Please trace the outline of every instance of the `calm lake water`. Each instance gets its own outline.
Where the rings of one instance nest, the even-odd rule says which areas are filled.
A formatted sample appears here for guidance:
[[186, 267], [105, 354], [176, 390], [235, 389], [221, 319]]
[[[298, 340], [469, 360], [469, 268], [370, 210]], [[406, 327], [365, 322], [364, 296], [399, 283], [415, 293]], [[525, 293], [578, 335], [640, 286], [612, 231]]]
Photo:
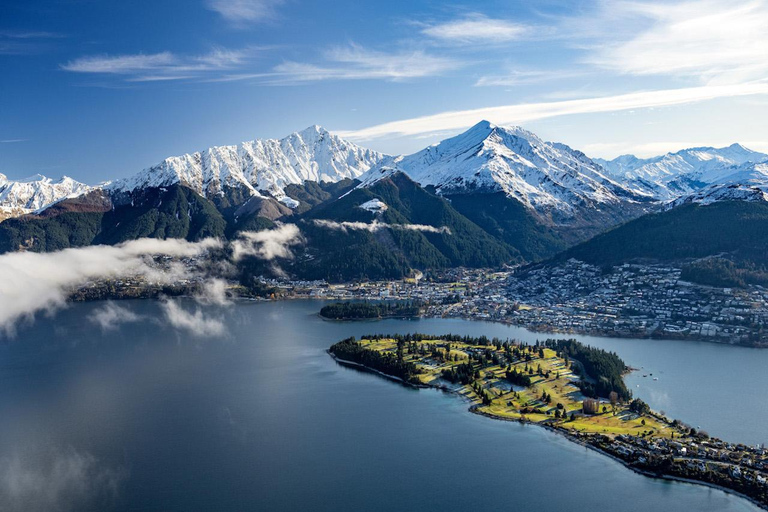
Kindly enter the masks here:
[[[226, 319], [227, 334], [211, 338], [196, 338], [163, 324], [161, 304], [151, 301], [120, 302], [140, 319], [105, 333], [88, 320], [104, 303], [79, 304], [20, 328], [15, 338], [0, 341], [0, 510], [239, 511], [384, 511], [407, 510], [434, 511], [497, 510], [538, 511], [757, 511], [745, 500], [705, 487], [651, 479], [633, 473], [612, 460], [537, 427], [491, 420], [468, 413], [466, 404], [454, 396], [431, 390], [412, 390], [373, 375], [338, 366], [324, 351], [334, 342], [347, 336], [383, 332], [463, 333], [534, 340], [547, 337], [497, 324], [439, 319], [346, 323], [325, 322], [316, 316], [321, 302], [241, 303], [228, 308], [205, 308], [205, 315]], [[671, 415], [727, 439], [752, 443], [765, 442], [768, 413], [763, 395], [768, 387], [768, 352], [700, 343], [579, 337], [594, 345], [616, 351], [627, 363], [643, 370], [626, 378], [636, 395]]]

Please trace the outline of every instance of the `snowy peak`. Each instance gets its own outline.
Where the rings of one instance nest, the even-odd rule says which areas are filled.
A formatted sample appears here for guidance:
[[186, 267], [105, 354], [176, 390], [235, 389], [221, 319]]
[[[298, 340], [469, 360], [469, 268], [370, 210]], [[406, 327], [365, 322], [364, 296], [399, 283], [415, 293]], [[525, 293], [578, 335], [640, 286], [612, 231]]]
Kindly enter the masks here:
[[321, 182], [335, 182], [347, 178], [357, 178], [373, 166], [384, 160], [386, 155], [357, 146], [332, 134], [320, 126], [315, 125], [281, 139], [266, 139], [244, 142], [236, 146], [221, 146], [190, 154], [170, 158], [127, 179], [116, 181], [107, 187], [114, 192], [129, 192], [141, 188], [166, 186], [176, 183], [183, 183], [206, 197], [224, 196], [228, 189], [244, 189], [248, 195], [257, 196], [265, 193], [281, 199], [285, 196], [284, 189], [288, 184], [300, 184], [307, 180]]
[[679, 198], [667, 204], [667, 209], [693, 203], [703, 205], [707, 205], [723, 201], [744, 201], [749, 202], [768, 201], [768, 184], [764, 183], [752, 182], [754, 183], [742, 183], [720, 184], [712, 185], [704, 188], [692, 194]]
[[563, 144], [545, 142], [533, 133], [520, 127], [501, 127], [486, 121], [481, 121], [466, 131], [411, 155], [399, 157], [379, 168], [375, 168], [363, 177], [364, 184], [369, 184], [397, 170], [404, 172], [423, 186], [432, 185], [442, 194], [453, 194], [487, 192], [502, 192], [541, 213], [555, 212], [566, 215], [573, 215], [577, 207], [605, 204], [617, 204], [623, 200], [635, 201], [642, 198], [605, 175], [602, 168], [583, 154]]
[[708, 204], [720, 201], [768, 201], [768, 161], [760, 163], [747, 162], [743, 164], [729, 167], [723, 170], [724, 176], [720, 177], [715, 183], [704, 187], [694, 192], [680, 197], [668, 203], [666, 208], [671, 208], [689, 203]]
[[768, 155], [751, 150], [736, 143], [723, 148], [701, 147], [691, 148], [647, 159], [640, 159], [631, 155], [624, 155], [610, 161], [600, 160], [599, 162], [610, 175], [627, 186], [652, 195], [659, 199], [665, 200], [694, 192], [704, 186], [721, 181], [728, 175], [731, 167], [751, 162], [758, 162], [768, 159]]
[[8, 180], [6, 176], [0, 174], [0, 220], [37, 211], [63, 199], [80, 195], [88, 192], [92, 188], [65, 176], [56, 181], [41, 175], [37, 175], [16, 181]]

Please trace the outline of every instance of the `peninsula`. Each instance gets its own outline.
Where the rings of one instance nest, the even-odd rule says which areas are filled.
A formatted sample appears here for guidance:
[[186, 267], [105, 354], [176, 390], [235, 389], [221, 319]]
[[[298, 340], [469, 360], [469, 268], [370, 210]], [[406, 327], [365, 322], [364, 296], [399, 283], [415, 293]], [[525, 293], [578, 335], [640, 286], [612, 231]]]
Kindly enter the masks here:
[[587, 346], [575, 340], [548, 340], [531, 346], [517, 341], [450, 335], [409, 334], [405, 335], [368, 335], [359, 340], [350, 337], [331, 346], [329, 352], [339, 363], [369, 370], [410, 386], [441, 389], [458, 394], [470, 402], [469, 411], [496, 419], [537, 424], [564, 435], [574, 441], [609, 455], [634, 470], [649, 476], [690, 481], [720, 488], [737, 493], [768, 509], [768, 453], [762, 448], [724, 442], [651, 410], [649, 406], [631, 395], [621, 376], [630, 370], [616, 354]]

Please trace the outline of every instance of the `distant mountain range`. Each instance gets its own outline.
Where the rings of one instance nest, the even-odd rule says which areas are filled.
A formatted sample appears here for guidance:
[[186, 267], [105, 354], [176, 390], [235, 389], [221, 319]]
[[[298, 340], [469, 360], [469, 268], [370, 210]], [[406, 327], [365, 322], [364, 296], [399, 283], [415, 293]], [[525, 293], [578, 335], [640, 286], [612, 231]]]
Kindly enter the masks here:
[[[708, 185], [734, 182], [754, 173], [753, 165], [768, 160], [768, 155], [747, 149], [739, 144], [721, 148], [703, 147], [686, 149], [673, 153], [641, 160], [633, 155], [624, 155], [610, 161], [595, 159], [608, 173], [612, 177], [627, 187], [658, 200], [671, 200], [694, 192]], [[768, 177], [762, 173], [763, 178]]]
[[[13, 182], [0, 175], [0, 216], [13, 217], [0, 223], [0, 251], [27, 250], [49, 251], [74, 246], [117, 242], [146, 236], [197, 239], [207, 236], [234, 237], [239, 231], [272, 228], [278, 221], [298, 224], [306, 241], [296, 260], [281, 262], [281, 266], [298, 276], [343, 280], [355, 277], [400, 277], [414, 269], [497, 265], [545, 260], [572, 246], [564, 255], [588, 257], [595, 252], [588, 245], [604, 238], [584, 242], [615, 226], [637, 226], [645, 214], [667, 216], [666, 211], [689, 210], [720, 202], [766, 202], [768, 186], [768, 156], [736, 144], [723, 148], [693, 148], [648, 159], [625, 155], [609, 161], [593, 159], [563, 144], [547, 142], [519, 127], [498, 127], [484, 120], [461, 134], [410, 155], [393, 157], [357, 146], [315, 126], [281, 139], [257, 140], [234, 146], [223, 146], [168, 159], [129, 178], [90, 187], [65, 177], [57, 183], [43, 177]], [[611, 262], [631, 259], [632, 237], [618, 237], [627, 250], [626, 258], [605, 259]]]
[[66, 176], [56, 181], [40, 175], [34, 176], [23, 180], [11, 181], [4, 175], [0, 173], [0, 221], [5, 219], [35, 212], [49, 206], [58, 201], [68, 197], [74, 197], [88, 192], [91, 188]]

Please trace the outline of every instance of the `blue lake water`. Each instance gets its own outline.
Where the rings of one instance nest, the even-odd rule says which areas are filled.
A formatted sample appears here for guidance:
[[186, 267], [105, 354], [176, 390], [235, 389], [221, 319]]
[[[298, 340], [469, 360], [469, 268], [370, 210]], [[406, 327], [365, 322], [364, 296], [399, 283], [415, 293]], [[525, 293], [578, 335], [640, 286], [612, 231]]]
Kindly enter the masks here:
[[[347, 336], [383, 332], [450, 332], [536, 340], [545, 336], [498, 324], [438, 319], [345, 323], [323, 321], [316, 316], [321, 302], [240, 303], [228, 308], [206, 308], [205, 314], [226, 320], [226, 335], [198, 338], [165, 326], [157, 301], [120, 302], [142, 319], [104, 333], [88, 319], [103, 303], [79, 304], [20, 328], [15, 337], [0, 342], [0, 510], [65, 510], [172, 511], [279, 511], [506, 510], [529, 511], [601, 510], [610, 511], [753, 511], [759, 509], [739, 498], [707, 487], [651, 479], [632, 472], [610, 459], [540, 428], [492, 420], [467, 413], [467, 404], [452, 395], [430, 390], [412, 390], [374, 375], [339, 366], [324, 352], [332, 343]], [[657, 409], [727, 439], [752, 443], [766, 441], [765, 428], [768, 412], [760, 395], [768, 388], [768, 352], [702, 343], [578, 337], [586, 342], [615, 351], [629, 364], [643, 370], [626, 378], [633, 391]]]

